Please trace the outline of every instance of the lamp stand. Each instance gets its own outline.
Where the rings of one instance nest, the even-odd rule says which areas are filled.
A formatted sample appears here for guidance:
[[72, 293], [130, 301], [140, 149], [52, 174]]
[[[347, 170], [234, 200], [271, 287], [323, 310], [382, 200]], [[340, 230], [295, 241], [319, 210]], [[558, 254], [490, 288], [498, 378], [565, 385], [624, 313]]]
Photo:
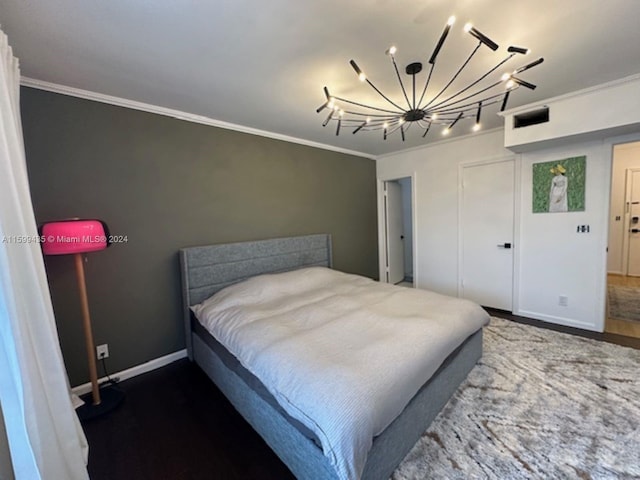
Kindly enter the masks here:
[[75, 265], [80, 295], [83, 325], [89, 370], [92, 387], [92, 393], [93, 405], [99, 405], [101, 402], [98, 380], [95, 353], [95, 346], [93, 338], [87, 293], [84, 268], [82, 254], [74, 253], [75, 261]]
[[92, 386], [92, 403], [87, 403], [77, 408], [77, 413], [80, 420], [88, 420], [104, 414], [116, 408], [122, 401], [124, 397], [124, 393], [119, 389], [108, 387], [102, 390], [103, 395], [101, 399], [101, 391], [98, 381], [95, 351], [86, 286], [83, 259], [81, 253], [74, 253], [75, 264], [81, 303], [83, 326], [91, 384]]

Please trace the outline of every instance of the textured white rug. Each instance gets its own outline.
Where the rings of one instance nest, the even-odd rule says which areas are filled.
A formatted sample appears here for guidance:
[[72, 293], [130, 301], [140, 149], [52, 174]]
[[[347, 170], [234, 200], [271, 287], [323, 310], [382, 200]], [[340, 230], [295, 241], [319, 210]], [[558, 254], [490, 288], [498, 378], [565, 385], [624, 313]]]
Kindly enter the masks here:
[[640, 478], [640, 351], [499, 319], [493, 318], [484, 333], [484, 352], [481, 360], [393, 475], [393, 480], [442, 479], [621, 479]]

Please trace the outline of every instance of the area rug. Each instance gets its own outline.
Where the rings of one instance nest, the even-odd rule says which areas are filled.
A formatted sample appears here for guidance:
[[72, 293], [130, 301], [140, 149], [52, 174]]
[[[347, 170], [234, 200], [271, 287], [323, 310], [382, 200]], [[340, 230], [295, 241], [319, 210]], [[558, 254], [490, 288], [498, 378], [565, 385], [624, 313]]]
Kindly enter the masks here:
[[608, 314], [609, 318], [638, 321], [640, 323], [640, 288], [629, 287], [616, 285], [608, 285]]
[[481, 360], [391, 477], [395, 480], [446, 479], [621, 479], [640, 478], [640, 351], [496, 318], [492, 318], [484, 333], [484, 352]]

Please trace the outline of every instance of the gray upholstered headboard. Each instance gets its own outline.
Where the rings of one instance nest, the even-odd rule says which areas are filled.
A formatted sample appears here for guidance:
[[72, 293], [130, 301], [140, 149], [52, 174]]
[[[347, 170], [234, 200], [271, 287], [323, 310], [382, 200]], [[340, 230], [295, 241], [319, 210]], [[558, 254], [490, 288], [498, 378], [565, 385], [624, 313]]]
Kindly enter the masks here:
[[180, 250], [183, 303], [187, 350], [190, 358], [192, 357], [191, 342], [191, 317], [189, 306], [199, 303], [225, 287], [256, 275], [280, 272], [313, 266], [332, 267], [331, 235], [326, 234], [313, 235], [214, 245], [184, 248]]

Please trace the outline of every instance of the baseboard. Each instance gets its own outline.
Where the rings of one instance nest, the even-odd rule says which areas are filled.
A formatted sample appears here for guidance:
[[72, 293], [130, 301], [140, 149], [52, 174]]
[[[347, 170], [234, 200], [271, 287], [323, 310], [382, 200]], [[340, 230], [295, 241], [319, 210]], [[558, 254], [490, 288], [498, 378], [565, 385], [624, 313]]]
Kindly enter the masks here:
[[[142, 364], [110, 375], [112, 377], [118, 377], [120, 381], [121, 381], [149, 372], [162, 367], [176, 361], [187, 357], [187, 353], [186, 349], [184, 349], [155, 359]], [[78, 395], [83, 395], [91, 391], [91, 383], [90, 382], [79, 385], [72, 388], [72, 392]], [[99, 383], [107, 380], [106, 376], [99, 379]]]
[[597, 332], [603, 332], [593, 324], [569, 318], [549, 315], [521, 309], [512, 311], [514, 315], [522, 316], [555, 324]]

